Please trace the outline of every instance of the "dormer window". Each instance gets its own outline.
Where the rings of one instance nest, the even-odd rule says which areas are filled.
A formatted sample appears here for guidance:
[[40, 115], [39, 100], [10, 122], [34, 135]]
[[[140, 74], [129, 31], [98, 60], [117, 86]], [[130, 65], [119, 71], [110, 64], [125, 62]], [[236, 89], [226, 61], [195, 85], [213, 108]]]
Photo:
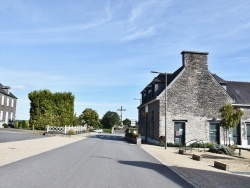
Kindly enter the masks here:
[[157, 92], [159, 87], [159, 85], [157, 84], [155, 84], [155, 92]]

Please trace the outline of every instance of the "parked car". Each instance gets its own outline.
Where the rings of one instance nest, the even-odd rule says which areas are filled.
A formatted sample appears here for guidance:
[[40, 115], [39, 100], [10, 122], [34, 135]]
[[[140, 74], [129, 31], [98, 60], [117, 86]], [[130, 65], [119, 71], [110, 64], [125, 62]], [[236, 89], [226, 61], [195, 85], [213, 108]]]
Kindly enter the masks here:
[[97, 133], [103, 133], [103, 130], [101, 129], [95, 129], [94, 132]]

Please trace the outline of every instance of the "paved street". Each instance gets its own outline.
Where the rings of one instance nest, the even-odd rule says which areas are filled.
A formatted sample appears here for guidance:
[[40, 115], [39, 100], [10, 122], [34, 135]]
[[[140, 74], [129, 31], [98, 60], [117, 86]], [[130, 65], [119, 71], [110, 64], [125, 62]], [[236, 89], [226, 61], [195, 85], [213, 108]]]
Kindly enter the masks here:
[[0, 187], [6, 188], [11, 187], [29, 188], [30, 187], [83, 187], [110, 187], [108, 188], [117, 187], [193, 187], [177, 175], [167, 167], [162, 164], [138, 146], [128, 143], [123, 140], [123, 136], [106, 134], [100, 134], [53, 150], [0, 167], [0, 172], [1, 176], [0, 181]]
[[23, 130], [13, 129], [0, 129], [0, 143], [9, 142], [25, 140], [41, 138], [44, 138], [44, 136], [40, 135], [30, 134], [23, 132], [21, 131]]

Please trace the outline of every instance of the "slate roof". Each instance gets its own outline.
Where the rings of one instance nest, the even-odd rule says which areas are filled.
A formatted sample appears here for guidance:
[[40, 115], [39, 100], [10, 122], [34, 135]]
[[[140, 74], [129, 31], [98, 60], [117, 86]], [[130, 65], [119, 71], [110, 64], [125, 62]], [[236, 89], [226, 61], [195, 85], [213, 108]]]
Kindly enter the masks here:
[[223, 79], [217, 75], [216, 74], [212, 74], [212, 75], [217, 81], [219, 83], [222, 85], [226, 85], [227, 82]]
[[[243, 82], [231, 81], [227, 81], [223, 79], [217, 75], [216, 74], [212, 74], [212, 75], [221, 86], [226, 86], [226, 90], [230, 97], [234, 100], [235, 100], [235, 104], [250, 105], [250, 82]], [[165, 74], [159, 74], [158, 76], [154, 78], [152, 82], [146, 86], [141, 93], [143, 93], [146, 89], [151, 88], [154, 83], [165, 83]], [[177, 77], [179, 73], [183, 70], [184, 66], [182, 66], [173, 73], [167, 73], [167, 81], [168, 81], [167, 85], [168, 85]], [[155, 97], [150, 100], [152, 100], [158, 96], [155, 96]]]
[[[152, 86], [152, 84], [157, 83], [165, 83], [165, 74], [161, 73], [158, 76], [153, 79], [153, 81], [144, 88], [141, 93], [143, 93], [147, 88], [151, 88]], [[167, 73], [167, 85], [169, 85], [178, 75], [183, 69], [184, 67], [182, 66], [173, 73]]]
[[235, 104], [240, 104], [249, 105], [250, 103], [250, 82], [244, 82], [230, 81], [226, 81], [222, 79], [222, 78], [215, 74], [212, 74], [213, 76], [217, 81], [219, 83], [222, 85], [226, 86], [226, 90], [230, 97], [234, 100], [235, 100]]
[[18, 98], [10, 92], [8, 93], [4, 91], [5, 90], [1, 88], [5, 87], [0, 83], [0, 93], [5, 94], [3, 95], [9, 96], [13, 98], [17, 98], [16, 99]]
[[227, 81], [226, 87], [227, 85], [227, 91], [230, 96], [234, 99], [236, 104], [250, 104], [250, 82], [241, 82], [231, 81]]

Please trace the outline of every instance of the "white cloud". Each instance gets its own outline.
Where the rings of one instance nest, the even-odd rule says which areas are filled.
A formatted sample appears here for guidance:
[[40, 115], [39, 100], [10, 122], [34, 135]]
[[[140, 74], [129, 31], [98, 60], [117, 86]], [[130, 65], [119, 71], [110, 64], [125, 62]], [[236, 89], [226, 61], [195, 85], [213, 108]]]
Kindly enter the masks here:
[[152, 27], [149, 28], [145, 30], [138, 30], [133, 33], [130, 35], [126, 37], [125, 36], [125, 40], [134, 40], [147, 37], [152, 36], [155, 34], [155, 29]]
[[25, 86], [21, 85], [15, 85], [11, 86], [11, 89], [18, 90], [25, 90], [27, 88]]

